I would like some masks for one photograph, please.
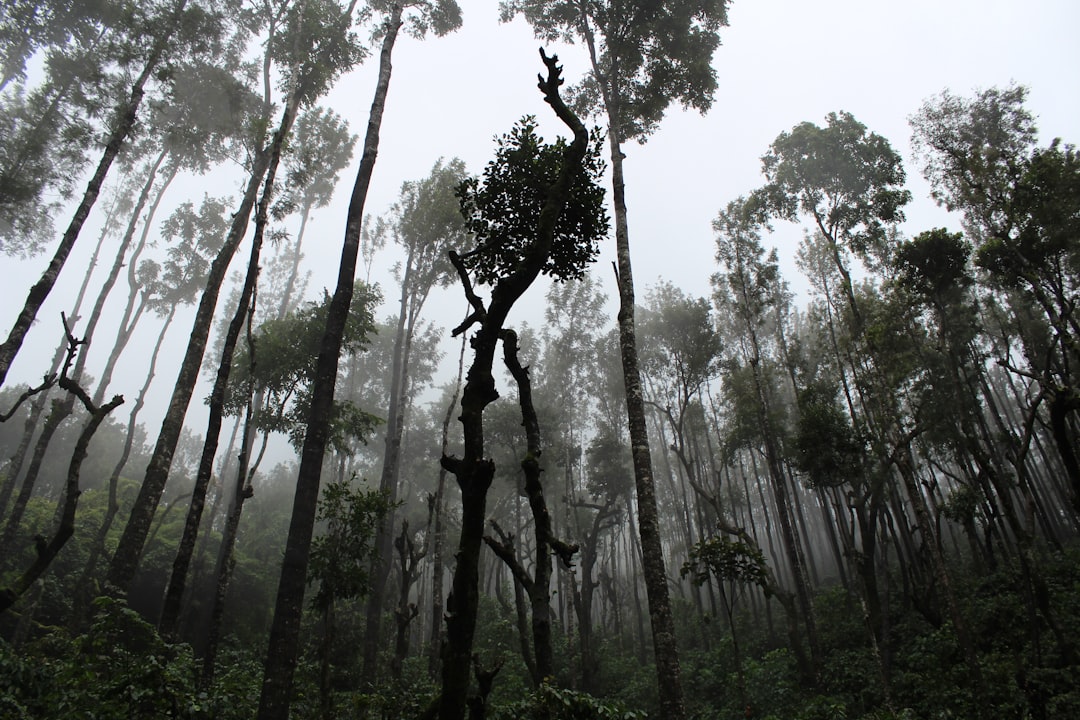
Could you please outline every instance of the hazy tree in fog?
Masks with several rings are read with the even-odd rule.
[[[414,337],[423,307],[432,289],[451,283],[453,270],[447,259],[447,250],[463,245],[465,228],[454,191],[465,177],[464,163],[456,158],[446,163],[439,159],[424,180],[403,183],[398,200],[386,220],[389,237],[405,251],[405,259],[397,268],[400,291],[391,358],[389,396],[385,442],[379,488],[393,502],[397,500],[401,448],[413,379],[410,375]],[[364,643],[364,676],[369,682],[375,679],[384,589],[391,568],[395,512],[391,507],[385,522],[380,524],[367,611],[367,624]]]
[[[856,431],[874,437],[873,454],[881,472],[869,472],[856,480],[862,485],[854,504],[863,543],[863,554],[857,566],[863,583],[869,622],[877,639],[881,638],[882,611],[876,577],[876,542],[895,443],[911,443],[902,427],[903,419],[881,373],[856,361],[856,355],[873,348],[866,348],[865,322],[851,274],[852,255],[873,267],[887,257],[888,227],[903,220],[902,208],[912,197],[903,187],[905,177],[901,159],[885,138],[869,131],[849,113],[829,113],[824,128],[806,121],[779,135],[762,160],[766,184],[750,201],[770,216],[792,220],[807,216],[815,229],[808,246],[820,271],[816,275],[830,314],[828,333],[836,359],[837,384],[841,387]],[[837,275],[843,299],[838,305],[828,285]],[[860,393],[871,393],[871,385],[880,404],[865,404]],[[833,312],[849,327],[842,331],[834,326]]]
[[[351,18],[334,3],[306,2],[279,19],[276,15],[267,22],[274,31],[268,37],[264,71],[273,57],[279,58],[286,69],[283,73],[286,101],[277,130],[267,137],[270,97],[264,96],[263,115],[250,145],[251,163],[245,191],[224,244],[211,265],[170,404],[142,485],[109,571],[109,583],[121,592],[125,591],[133,576],[153,515],[167,479],[172,454],[197,379],[221,285],[232,257],[245,234],[261,186],[268,175],[271,179],[265,191],[259,218],[264,218],[273,186],[270,168],[275,167],[299,106],[317,99],[335,78],[358,61],[360,50],[350,30]],[[249,263],[249,274],[258,263],[258,243],[253,243],[253,262]],[[242,323],[242,315],[241,319],[230,326],[234,344]],[[244,283],[249,297],[254,288],[254,277]],[[216,432],[207,434],[206,441],[217,444]],[[221,367],[231,366],[231,349]],[[257,219],[257,227],[263,227],[266,223]]]
[[[284,158],[284,180],[281,195],[272,209],[276,219],[294,213],[300,213],[300,224],[294,240],[287,251],[279,254],[289,260],[285,284],[278,301],[277,316],[280,320],[297,302],[296,289],[305,233],[311,212],[329,204],[340,173],[351,161],[357,136],[350,133],[348,121],[330,109],[314,107],[300,114],[294,127],[288,151]]]
[[[1003,89],[989,88],[969,98],[955,96],[947,91],[925,103],[912,120],[914,146],[937,199],[950,209],[962,212],[966,230],[976,249],[975,262],[984,270],[991,288],[1000,291],[1019,318],[1036,308],[1042,321],[1021,325],[1020,337],[1031,367],[1011,371],[1035,375],[1041,387],[1035,403],[1047,402],[1051,433],[1070,484],[1074,512],[1080,513],[1080,456],[1077,452],[1076,414],[1080,407],[1080,387],[1076,374],[1080,321],[1074,305],[1080,282],[1080,255],[1075,240],[1080,223],[1080,156],[1073,146],[1055,140],[1046,148],[1037,147],[1035,118],[1024,106],[1027,90],[1020,85]]]
[[[774,496],[784,549],[794,582],[801,615],[810,644],[812,665],[801,667],[805,678],[814,679],[821,662],[821,650],[803,546],[795,530],[796,516],[793,504],[799,500],[791,497],[785,472],[784,443],[786,431],[782,397],[779,392],[780,349],[772,342],[778,335],[771,329],[782,322],[790,296],[780,275],[776,249],[767,255],[761,242],[760,227],[744,199],[728,204],[713,223],[716,234],[716,257],[721,269],[712,279],[715,302],[740,343],[730,357],[744,376],[748,373],[752,392],[734,395],[744,402],[731,413],[743,416],[742,428],[747,431],[740,440],[750,443],[760,442],[764,447],[764,457]]]
[[[111,0],[96,0],[84,3],[56,2],[8,2],[0,12],[0,45],[3,61],[0,90],[16,79],[20,80],[0,98],[0,250],[6,254],[31,255],[41,252],[53,233],[52,216],[72,196],[101,124],[122,94],[134,56],[128,53],[136,39],[125,34],[129,31],[120,4]],[[43,79],[34,86],[26,86],[25,65],[36,53],[43,57]]]
[[[286,100],[280,123],[269,148],[270,155],[260,196],[255,213],[255,227],[247,269],[237,306],[223,338],[221,356],[208,403],[209,415],[202,454],[182,537],[176,555],[166,592],[159,628],[167,636],[175,635],[187,576],[193,554],[217,451],[233,357],[244,323],[250,320],[248,309],[254,301],[263,241],[267,234],[270,207],[275,190],[276,173],[297,113],[302,106],[309,106],[328,90],[339,75],[351,69],[365,54],[351,30],[351,8],[343,12],[337,3],[305,0],[292,6],[285,18],[284,38],[270,36],[271,45],[279,42],[284,64],[283,81]]]

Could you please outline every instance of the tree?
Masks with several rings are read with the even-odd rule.
[[[773,217],[794,221],[801,215],[809,216],[815,228],[829,242],[834,262],[843,279],[842,287],[855,315],[856,323],[860,322],[848,263],[844,259],[845,251],[851,252],[865,262],[881,261],[888,256],[885,245],[888,227],[904,220],[901,208],[911,200],[911,193],[902,188],[905,178],[901,159],[885,138],[869,131],[848,112],[827,114],[825,128],[806,121],[777,136],[761,162],[767,184],[754,194],[750,202]]]
[[[496,468],[485,452],[483,412],[498,396],[492,371],[496,347],[501,338],[509,368],[516,364],[516,336],[508,336],[503,326],[512,307],[542,272],[561,279],[580,276],[607,224],[603,222],[602,191],[594,185],[600,167],[584,125],[564,103],[557,90],[562,81],[557,59],[540,52],[548,73],[540,76],[539,88],[554,112],[574,133],[573,141],[544,145],[534,132],[535,125],[528,117],[500,140],[495,159],[487,165],[482,181],[465,183],[461,191],[462,208],[468,227],[477,237],[477,248],[465,254],[449,254],[473,311],[454,331],[455,336],[479,326],[471,341],[474,354],[463,393],[460,418],[464,434],[464,449],[462,457],[443,455],[442,465],[455,476],[462,495],[462,525],[451,593],[447,602],[447,635],[442,664],[442,693],[437,705],[439,720],[460,720],[465,714],[470,662],[478,605],[478,567],[485,517],[486,496]],[[476,295],[470,271],[480,280],[494,283],[489,304]],[[532,452],[525,460],[539,477],[539,458]],[[574,227],[590,228],[592,235],[574,236]],[[553,264],[552,254],[557,245],[563,264]]]
[[[299,212],[301,217],[295,240],[291,249],[291,260],[285,286],[281,293],[277,316],[282,318],[295,302],[295,294],[304,237],[311,212],[329,204],[340,173],[351,161],[357,137],[350,133],[347,121],[330,109],[312,108],[300,114],[294,126],[289,151],[285,156],[285,180],[281,196],[273,207],[275,217],[282,217],[288,213]]]
[[[328,309],[325,330],[320,347],[309,418],[303,446],[292,515],[266,660],[258,716],[260,720],[283,719],[287,717],[293,672],[298,656],[299,626],[308,558],[324,455],[328,438],[328,418],[334,396],[342,337],[351,302],[366,199],[377,155],[381,123],[390,81],[392,52],[405,18],[404,3],[392,2],[381,10],[385,11],[378,32],[382,35],[378,79],[369,117],[361,159],[347,214],[337,283]],[[452,0],[435,3],[425,2],[411,8],[409,18],[416,32],[422,36],[428,28],[441,35],[456,29],[461,24],[460,10]]]
[[[350,31],[351,15],[329,0],[325,3],[312,1],[291,9],[283,18],[292,42],[285,43],[275,34],[271,34],[267,52],[284,58],[286,99],[278,127],[266,143],[265,128],[258,130],[253,145],[254,155],[245,191],[225,241],[210,268],[174,391],[145,477],[117,551],[110,566],[108,582],[120,592],[125,592],[133,577],[149,526],[167,479],[173,452],[194,387],[205,350],[217,298],[229,264],[247,229],[261,184],[265,186],[256,221],[257,230],[244,292],[249,298],[254,290],[253,272],[257,269],[262,235],[276,167],[297,112],[302,104],[314,102],[338,73],[343,72],[360,60],[360,52]],[[225,343],[228,357],[219,366],[227,381],[232,351]],[[242,324],[241,319],[229,325],[234,346]],[[218,434],[214,431],[207,434],[206,442],[216,446]],[[269,97],[265,97],[264,110],[268,111]],[[201,507],[195,507],[192,513],[201,514]]]
[[[1004,89],[990,88],[971,98],[957,97],[947,91],[928,101],[911,120],[915,149],[938,200],[948,208],[963,213],[965,228],[976,249],[976,262],[1022,315],[1032,306],[1042,312],[1048,332],[1021,332],[1027,353],[1036,359],[1028,370],[1013,369],[1038,379],[1042,390],[1036,402],[1048,401],[1052,435],[1071,485],[1073,508],[1080,513],[1080,460],[1076,453],[1076,435],[1068,420],[1080,409],[1080,393],[1073,369],[1080,358],[1076,351],[1080,325],[1072,299],[1080,282],[1080,258],[1073,240],[1080,225],[1080,206],[1075,193],[1080,184],[1080,156],[1073,147],[1055,140],[1048,148],[1035,147],[1037,130],[1033,116],[1024,106],[1027,90],[1020,85]]]
[[[657,127],[668,106],[676,101],[704,112],[710,107],[717,83],[710,60],[719,44],[719,29],[727,24],[727,0],[633,4],[614,2],[579,3],[566,0],[508,0],[499,5],[504,21],[523,13],[538,36],[549,40],[582,40],[589,51],[591,74],[573,93],[587,112],[605,114],[608,126],[618,263],[620,348],[622,353],[628,418],[634,462],[645,575],[654,639],[663,716],[677,720],[683,716],[681,682],[659,530],[633,317],[635,304],[623,172],[623,143],[632,140],[644,141]]]

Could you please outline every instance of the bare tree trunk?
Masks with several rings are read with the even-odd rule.
[[[90,441],[103,421],[110,412],[124,402],[123,396],[116,396],[108,403],[99,407],[93,405],[89,396],[77,383],[67,377],[67,367],[80,343],[68,331],[69,355],[59,382],[61,388],[79,397],[90,416],[75,445],[68,470],[58,526],[52,538],[47,542],[39,543],[34,561],[14,583],[11,587],[0,589],[0,614],[6,610],[41,577],[74,532],[78,499],[80,495],[79,480],[82,462],[86,457]]]

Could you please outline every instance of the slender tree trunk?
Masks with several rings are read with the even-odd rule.
[[[134,125],[138,109],[143,97],[145,84],[156,69],[170,42],[172,32],[180,26],[179,19],[188,0],[177,0],[166,33],[157,39],[141,73],[133,85],[128,101],[117,111],[116,120],[98,165],[88,184],[80,203],[46,270],[31,289],[23,307],[8,337],[0,347],[0,387],[4,383],[8,370],[40,308],[50,293],[60,273],[97,198],[108,172]]]
[[[380,640],[380,631],[385,588],[392,564],[393,545],[394,505],[397,499],[399,458],[404,426],[404,416],[408,375],[408,359],[406,355],[407,333],[412,330],[412,323],[407,323],[409,291],[413,266],[411,251],[402,276],[397,324],[393,348],[389,405],[387,415],[385,444],[379,489],[386,494],[391,504],[390,509],[379,525],[371,565],[371,585],[368,596],[363,650],[362,679],[368,684],[374,684],[376,677],[376,663]]]
[[[252,419],[262,410],[257,404],[253,405],[249,396],[244,419],[244,431],[225,526],[223,530],[214,573],[215,586],[202,654],[202,666],[199,679],[200,688],[205,690],[211,687],[216,671],[216,661],[227,594],[235,563],[233,553],[244,502],[253,495],[251,481],[253,472],[249,469],[249,460],[256,433]],[[254,363],[255,351],[251,342],[249,321],[249,357]]]
[[[392,51],[402,23],[403,5],[395,3],[385,24],[376,89],[370,112],[364,147],[348,211],[337,285],[330,303],[313,386],[307,431],[303,445],[292,514],[279,584],[270,636],[257,720],[284,720],[288,717],[293,676],[298,658],[300,621],[307,577],[308,560],[324,456],[328,438],[328,422],[332,408],[344,327],[352,300],[364,207],[377,155],[381,123],[391,76]]]
[[[244,195],[224,244],[211,264],[205,288],[200,300],[188,345],[184,355],[170,402],[141,487],[109,569],[107,582],[117,593],[126,594],[137,568],[150,526],[165,486],[204,354],[219,293],[234,254],[246,231],[261,181],[267,170],[270,159],[269,148],[263,148],[257,153]]]
[[[202,453],[190,504],[181,539],[165,594],[163,608],[158,627],[164,638],[175,640],[188,572],[193,554],[218,447],[228,382],[231,373],[233,355],[256,291],[261,249],[268,217],[269,204],[273,193],[276,173],[285,140],[289,133],[299,104],[299,93],[294,91],[286,105],[280,124],[271,144],[269,165],[266,172],[262,195],[256,214],[255,229],[246,276],[237,307],[226,333],[214,385],[209,400],[209,415]]]
[[[643,566],[656,659],[656,670],[662,716],[667,720],[680,720],[685,716],[678,650],[676,642],[661,540],[654,479],[637,351],[635,320],[635,298],[630,253],[621,143],[618,133],[619,122],[618,109],[609,102],[608,107],[613,199],[615,214],[619,300],[618,323],[630,438],[634,466]],[[594,59],[594,76],[603,77]]]

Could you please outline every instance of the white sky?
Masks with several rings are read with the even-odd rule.
[[[714,266],[711,221],[727,202],[761,184],[759,158],[778,134],[805,120],[822,123],[827,112],[845,110],[891,142],[907,161],[909,186],[914,196],[905,229],[910,235],[942,224],[958,230],[958,222],[934,206],[910,156],[908,118],[924,100],[946,88],[958,94],[1014,81],[1030,88],[1028,108],[1036,114],[1044,143],[1055,137],[1080,143],[1080,3],[1070,0],[909,0],[903,3],[874,0],[735,0],[714,63],[720,81],[713,109],[705,117],[673,109],[646,146],[627,146],[626,174],[632,254],[639,297],[661,277],[696,295],[707,295]],[[494,150],[492,140],[525,114],[536,114],[548,136],[561,131],[534,85],[541,67],[531,29],[521,20],[501,26],[494,1],[461,0],[465,25],[456,35],[419,41],[402,35],[395,49],[394,70],[367,212],[380,215],[396,199],[401,182],[423,178],[438,157],[462,157],[472,172],[480,172]],[[8,378],[13,382],[37,380],[55,344],[59,311],[69,306],[97,236],[93,216]],[[334,284],[347,203],[359,150],[352,169],[344,173],[333,204],[315,217],[308,229],[305,266],[314,272],[309,294]],[[346,117],[362,139],[374,85],[376,57],[340,81],[325,102]],[[25,264],[0,256],[6,302],[0,309],[0,325],[8,331],[29,287],[49,259],[45,255]],[[154,397],[142,416],[153,441],[192,321],[190,313],[175,320],[174,351],[160,364]],[[134,400],[155,331],[148,322],[140,336],[147,347],[128,351],[113,387]],[[792,225],[779,225],[773,238],[780,250],[786,277],[796,290],[803,285],[791,261],[802,230]],[[457,288],[432,299],[429,315],[448,326],[454,325],[464,304]],[[217,176],[188,183],[172,200],[197,199],[210,186],[236,187],[237,180],[220,171]],[[554,47],[571,79],[582,73],[588,62],[581,47]],[[613,296],[614,240],[604,248],[596,269],[608,294]],[[539,324],[544,288],[536,287],[517,319]],[[396,259],[388,248],[376,261],[375,274],[392,297],[389,269]],[[188,417],[202,418],[200,388]],[[101,347],[89,365],[96,374],[106,350]],[[106,323],[98,337],[106,344],[114,332]],[[240,267],[247,250],[242,245],[233,269]],[[190,423],[200,434],[202,419]]]

